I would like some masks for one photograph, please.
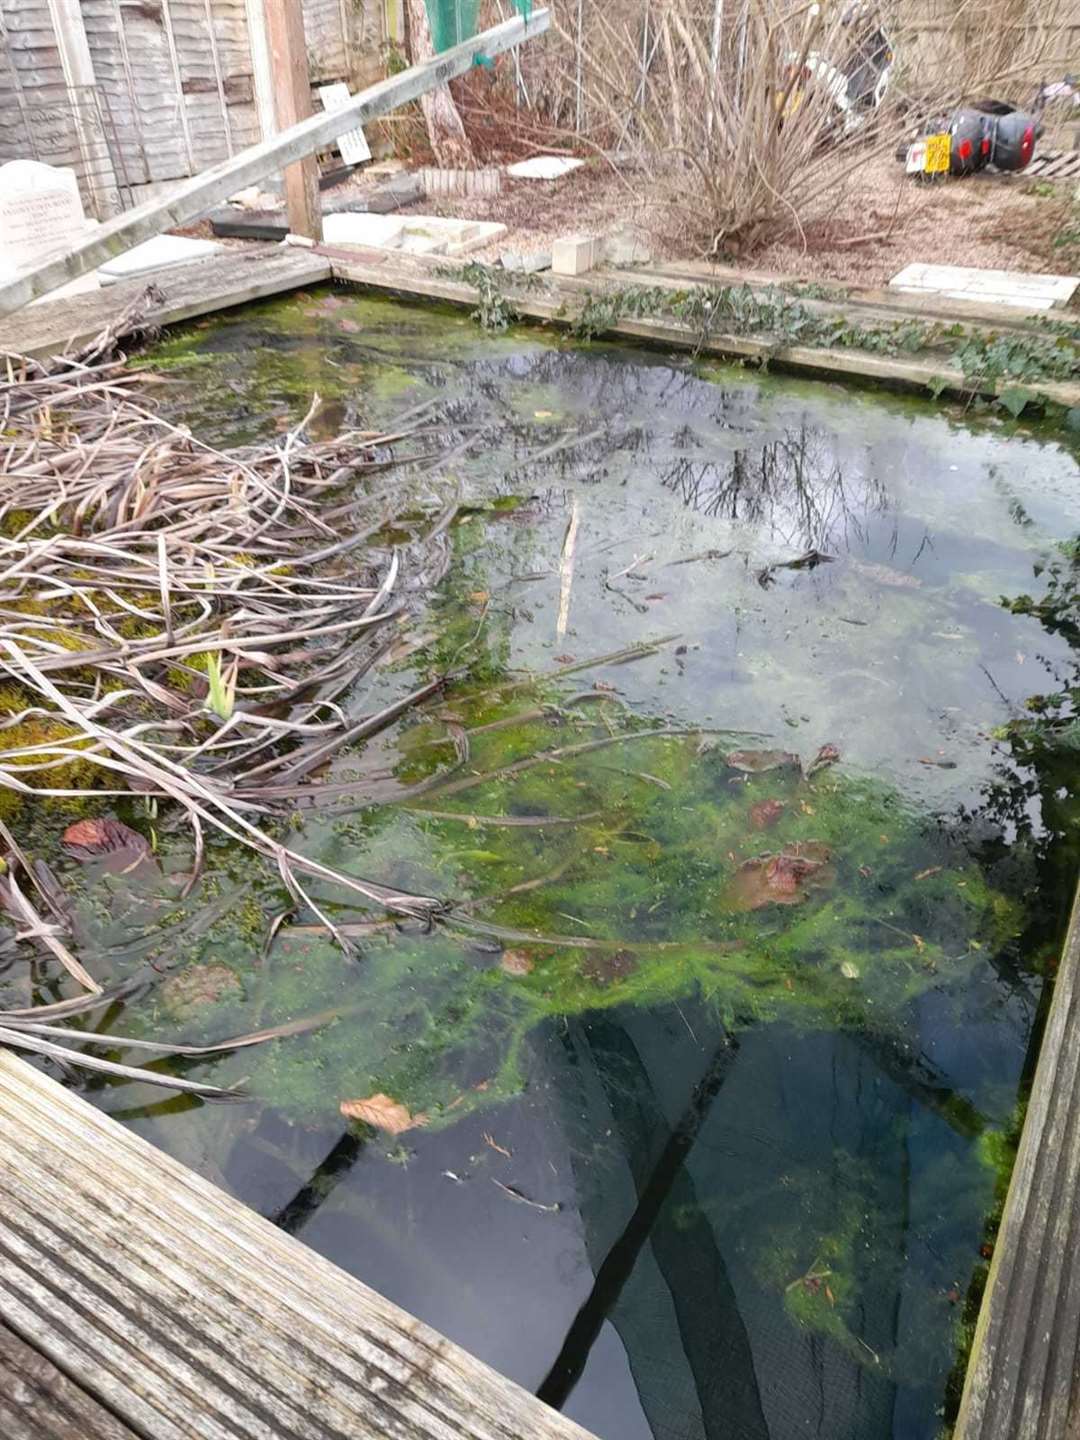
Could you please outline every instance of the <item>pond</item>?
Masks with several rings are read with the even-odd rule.
[[[605,1439],[931,1440],[944,1433],[992,1239],[1077,866],[1070,767],[1033,727],[1049,710],[1068,731],[1073,635],[1015,597],[1042,594],[1080,529],[1076,457],[1059,438],[936,406],[601,344],[577,348],[534,329],[485,336],[465,315],[329,291],[230,312],[168,337],[147,358],[173,379],[164,404],[214,443],[236,443],[295,425],[318,390],[317,433],[424,424],[431,452],[399,479],[433,515],[454,495],[449,564],[397,649],[342,703],[363,715],[450,671],[446,692],[320,777],[355,791],[336,806],[296,810],[293,844],[335,867],[456,903],[446,924],[364,930],[365,916],[315,895],[361,937],[346,956],[311,914],[293,913],[280,884],[245,853],[212,843],[210,877],[186,903],[167,879],[191,866],[183,837],[162,847],[160,884],[81,872],[80,951],[93,971],[159,962],[162,983],[100,1028],[199,1041],[332,1011],[332,1023],[221,1059],[182,1062],[185,1075],[247,1086],[253,1101],[212,1105],[127,1082],[79,1079],[93,1101]]]

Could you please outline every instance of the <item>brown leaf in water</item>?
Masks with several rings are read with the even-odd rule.
[[[601,986],[619,982],[635,972],[637,968],[637,961],[632,953],[624,948],[610,951],[596,950],[588,953],[580,968],[582,976]]]
[[[841,756],[838,747],[830,743],[822,745],[814,758],[806,769],[805,773],[808,779],[818,771],[839,762]]]
[[[757,802],[750,807],[749,816],[752,827],[757,830],[763,830],[775,825],[787,808],[785,803],[777,799],[768,799]]]
[[[770,904],[793,905],[804,903],[811,891],[829,888],[834,883],[835,874],[829,862],[831,852],[823,842],[807,841],[787,847],[777,855],[767,854],[754,857],[742,863],[725,888],[723,900],[733,911],[752,911]]]
[[[140,834],[121,822],[106,818],[94,818],[74,822],[65,830],[61,839],[62,848],[70,856],[83,862],[105,857],[110,870],[127,869],[150,856],[150,846],[146,839]]]
[[[500,967],[506,974],[517,977],[528,975],[534,969],[534,963],[527,951],[519,949],[509,949],[502,952],[499,963]]]
[[[428,1117],[423,1114],[413,1115],[405,1105],[381,1092],[364,1099],[342,1101],[339,1105],[340,1114],[349,1119],[358,1120],[392,1135],[398,1135],[416,1127],[427,1125]]]
[[[802,768],[798,755],[778,750],[736,750],[728,753],[725,757],[726,762],[730,767],[748,773],[761,773],[784,768]]]

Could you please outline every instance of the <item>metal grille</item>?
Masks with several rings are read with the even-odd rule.
[[[130,183],[121,166],[119,174],[114,159],[118,154],[115,129],[106,97],[95,87],[76,87],[54,84],[19,91],[14,114],[8,116],[1,142],[6,159],[25,158],[74,169],[87,213],[103,219],[132,204]]]

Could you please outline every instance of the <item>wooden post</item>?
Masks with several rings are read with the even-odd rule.
[[[280,132],[312,116],[311,89],[301,0],[262,0],[275,94],[276,121]],[[286,208],[290,232],[318,241],[322,239],[322,224],[317,157],[312,153],[285,168],[284,175]]]

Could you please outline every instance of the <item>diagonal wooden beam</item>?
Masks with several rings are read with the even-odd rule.
[[[237,191],[264,178],[269,173],[329,145],[344,132],[378,118],[468,71],[479,54],[494,57],[549,29],[550,11],[540,8],[527,19],[516,16],[433,58],[365,89],[340,109],[315,115],[189,179],[180,182],[165,195],[145,203],[104,224],[67,252],[26,270],[0,286],[0,317],[9,313],[165,230],[189,223]]]

